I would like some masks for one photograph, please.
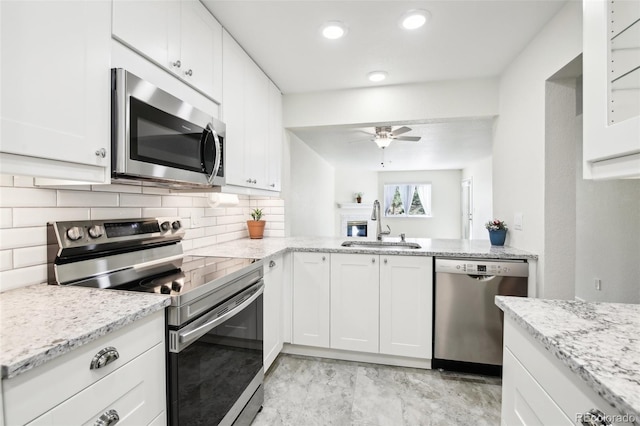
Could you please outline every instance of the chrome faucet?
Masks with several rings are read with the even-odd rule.
[[[391,231],[389,226],[387,225],[388,230],[383,232],[381,229],[381,224],[380,205],[379,201],[375,200],[373,204],[373,209],[371,217],[371,221],[377,221],[377,228],[376,237],[378,241],[381,241],[383,235],[389,235]]]

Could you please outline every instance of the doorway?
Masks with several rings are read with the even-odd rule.
[[[472,239],[473,225],[472,186],[472,178],[461,180],[461,233],[462,239]]]

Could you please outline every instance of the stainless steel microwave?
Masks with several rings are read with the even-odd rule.
[[[121,68],[112,69],[112,109],[112,181],[119,182],[144,181],[157,185],[178,188],[207,188],[224,185],[225,153],[225,125],[210,115],[200,110]]]

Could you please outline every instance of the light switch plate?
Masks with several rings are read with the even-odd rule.
[[[523,215],[520,211],[519,213],[516,213],[514,217],[514,229],[517,230],[522,230],[523,228]]]

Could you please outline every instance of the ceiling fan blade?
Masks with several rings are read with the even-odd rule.
[[[408,141],[412,141],[416,142],[420,140],[422,138],[418,136],[401,136],[399,137],[394,138],[395,140]]]
[[[393,136],[397,136],[408,132],[412,130],[411,128],[404,126],[392,131],[390,134]]]

